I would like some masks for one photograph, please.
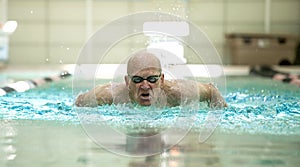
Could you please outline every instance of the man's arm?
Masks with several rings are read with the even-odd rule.
[[[186,98],[192,100],[199,97],[199,101],[204,101],[208,102],[210,108],[218,108],[227,107],[227,105],[225,101],[218,90],[217,89],[213,84],[206,84],[190,80],[184,80],[178,79],[180,80],[170,80],[172,81],[165,80],[164,86],[163,88],[167,96],[169,105],[171,106],[175,106],[180,105],[182,99],[180,98]],[[198,90],[198,94],[194,91]]]
[[[79,95],[76,100],[75,105],[79,107],[95,107],[99,105],[107,104],[111,104],[113,100],[112,95],[111,88],[111,84],[106,84],[104,85],[99,85],[87,92]]]
[[[198,82],[199,93],[200,97],[200,101],[207,101],[210,107],[213,108],[218,108],[227,107],[227,103],[226,102],[218,90],[213,84],[209,83],[210,84],[205,84]]]

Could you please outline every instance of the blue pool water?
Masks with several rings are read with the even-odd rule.
[[[256,77],[227,77],[227,89],[224,97],[230,106],[222,111],[222,116],[217,129],[224,132],[233,133],[265,134],[288,135],[300,135],[300,90],[298,87],[279,82],[273,81],[268,79]],[[0,120],[51,120],[60,121],[64,124],[78,124],[80,123],[73,105],[74,99],[72,92],[72,77],[61,81],[46,84],[34,89],[21,93],[14,92],[0,97]],[[132,115],[126,115],[118,110],[114,110],[111,106],[100,106],[98,111],[108,120],[110,120],[117,125],[123,126],[125,123],[128,127],[135,124],[138,126],[137,122],[132,121]],[[152,121],[152,126],[159,126],[163,122],[170,121],[179,114],[177,109],[171,108],[157,114],[151,114],[147,115],[143,118],[139,116],[139,124],[144,121],[145,125]],[[198,127],[201,127],[207,115],[208,108],[203,104],[202,107],[196,112],[193,130],[197,131]],[[97,82],[100,83],[108,82],[105,80]]]

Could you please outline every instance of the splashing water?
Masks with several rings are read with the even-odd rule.
[[[219,123],[218,130],[230,133],[271,134],[285,135],[294,134],[300,135],[300,93],[299,88],[279,82],[258,78],[236,77],[227,79],[227,90],[225,98],[230,107],[223,109],[222,118]],[[76,124],[80,123],[73,105],[75,97],[72,96],[71,78],[57,82],[48,84],[28,91],[23,93],[13,93],[0,97],[0,120],[52,120],[59,121],[70,124]],[[194,125],[192,130],[199,131],[203,126],[206,117],[209,110],[205,103],[203,103],[200,110],[190,115],[187,113],[182,113],[181,107],[168,108],[164,108],[160,110],[147,111],[147,109],[140,109],[143,113],[118,109],[114,106],[105,105],[97,107],[97,112],[92,114],[100,114],[109,125],[124,130],[130,128],[135,129],[145,127],[158,128],[165,128],[170,125],[172,125],[177,118],[182,116],[195,118]],[[179,126],[186,126],[183,121]]]

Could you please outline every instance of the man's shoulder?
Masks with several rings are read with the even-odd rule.
[[[199,83],[193,80],[181,79],[172,79],[170,80],[165,80],[164,84],[168,86],[176,86],[184,84],[195,84]]]
[[[168,94],[194,94],[194,92],[198,92],[199,86],[200,83],[196,81],[192,80],[179,79],[176,79],[172,80],[165,80],[164,86],[163,87],[164,91]]]
[[[174,79],[170,80],[165,80],[163,86],[164,91],[168,92],[181,91],[181,86],[185,84],[186,82],[187,84],[187,80],[179,79]]]
[[[111,83],[111,91],[115,93],[123,93],[128,91],[127,87],[125,83]]]

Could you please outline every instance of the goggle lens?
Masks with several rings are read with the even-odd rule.
[[[144,78],[140,76],[132,76],[131,78],[132,82],[137,83],[135,84],[139,83],[144,82],[142,81],[146,80],[151,83],[156,83],[159,79],[161,75],[162,74],[158,75],[149,76],[146,78]]]

